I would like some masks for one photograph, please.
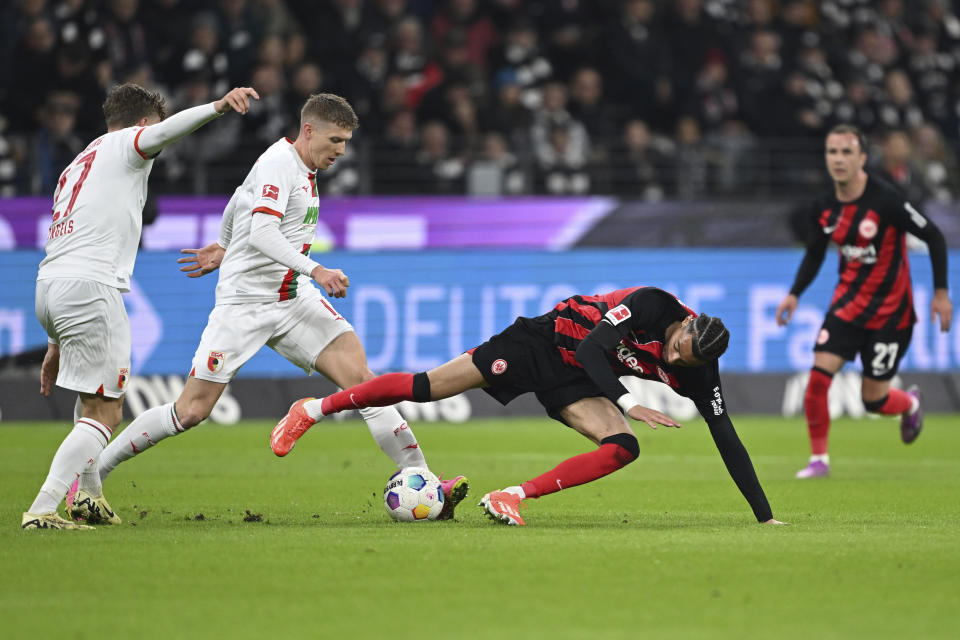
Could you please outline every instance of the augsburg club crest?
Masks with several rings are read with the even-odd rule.
[[[211,351],[208,358],[207,365],[208,370],[212,372],[218,372],[222,368],[224,360],[224,356],[222,352]]]

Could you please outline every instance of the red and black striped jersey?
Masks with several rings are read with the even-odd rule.
[[[621,376],[633,376],[667,384],[676,392],[694,400],[703,416],[721,415],[718,410],[723,404],[720,394],[719,370],[716,361],[700,367],[671,366],[664,360],[665,334],[670,325],[696,313],[671,294],[655,287],[635,287],[593,296],[574,296],[563,301],[547,314],[554,321],[554,342],[565,365],[586,369],[590,377],[612,401],[627,391],[617,379]],[[604,370],[590,369],[577,359],[577,348],[592,331],[594,340],[603,347],[608,367]],[[604,331],[593,332],[599,325],[608,325]]]
[[[862,196],[851,202],[841,202],[832,193],[816,202],[811,213],[811,222],[807,245],[807,252],[790,293],[799,296],[814,278],[822,263],[828,243],[832,240],[839,248],[839,281],[835,289],[828,312],[849,323],[869,329],[892,328],[903,329],[916,322],[905,234],[912,233],[929,244],[934,262],[935,286],[946,286],[946,260],[944,247],[939,270],[935,239],[943,237],[933,224],[928,220],[893,187],[871,175]]]

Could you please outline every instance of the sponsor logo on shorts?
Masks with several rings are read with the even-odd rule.
[[[830,336],[829,331],[823,327],[820,331],[817,337],[817,344],[823,345],[829,340]]]
[[[118,388],[122,390],[124,387],[129,377],[129,368],[120,368],[118,378]]]
[[[507,370],[508,366],[507,362],[503,359],[497,359],[492,363],[491,368],[491,372],[495,375],[501,375]]]
[[[611,324],[616,325],[631,317],[631,312],[626,306],[621,304],[609,310],[605,315],[605,317]]]
[[[878,230],[876,222],[868,218],[862,221],[858,227],[859,235],[868,240],[873,238],[876,234]]]
[[[270,184],[264,184],[262,192],[262,197],[269,198],[274,200],[278,200],[279,192],[278,187]]]
[[[211,351],[208,358],[207,367],[210,372],[218,372],[222,368],[224,360],[224,354],[221,352]]]

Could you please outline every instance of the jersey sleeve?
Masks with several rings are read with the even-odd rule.
[[[621,401],[626,395],[629,399],[629,393],[612,370],[606,360],[606,352],[616,347],[619,342],[633,331],[642,330],[653,325],[664,313],[673,311],[672,306],[676,307],[677,319],[681,319],[687,315],[683,308],[672,296],[654,288],[643,288],[629,294],[617,305],[609,309],[599,323],[581,342],[576,351],[576,358],[595,384],[599,387],[606,397],[626,410]]]
[[[257,168],[254,182],[252,186],[254,195],[252,214],[267,214],[282,220],[292,189],[293,177],[289,171],[285,171],[281,163],[273,161],[261,161]]]
[[[222,216],[220,232],[218,240],[219,247],[227,249],[232,239],[234,220],[236,214],[238,198],[242,187],[238,187],[234,192],[225,208]]]
[[[892,223],[901,231],[912,234],[927,244],[931,261],[935,288],[947,288],[948,284],[947,271],[947,251],[945,238],[937,226],[908,201],[900,197],[894,197],[897,205],[892,207],[887,213]]]
[[[790,290],[791,294],[799,297],[814,280],[825,258],[830,238],[823,231],[818,221],[818,217],[822,208],[818,202],[811,204],[806,215],[806,220],[802,227],[805,233],[805,244],[806,250]]]
[[[706,366],[693,393],[687,394],[694,402],[699,412],[706,422],[719,453],[731,477],[753,511],[758,521],[765,522],[773,517],[771,508],[757,477],[749,455],[736,432],[729,416],[720,381],[718,362]]]
[[[208,103],[183,110],[158,123],[141,128],[137,131],[134,142],[135,151],[145,160],[152,159],[166,146],[180,139],[221,115],[214,109],[214,103]]]

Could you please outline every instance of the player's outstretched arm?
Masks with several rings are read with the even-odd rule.
[[[52,388],[56,381],[59,370],[59,360],[60,352],[58,344],[48,343],[48,348],[41,367],[41,387],[40,391],[43,396],[49,396]]]
[[[946,332],[950,330],[952,322],[953,308],[948,292],[947,288],[937,288],[934,293],[930,308],[931,321],[934,323],[939,316],[941,332]]]
[[[764,524],[779,525],[786,525],[790,523],[788,523],[779,521],[772,518],[770,519],[765,521]]]
[[[146,127],[139,134],[136,142],[138,151],[147,157],[153,157],[166,146],[178,140],[223,114],[235,110],[242,114],[248,113],[251,98],[260,99],[256,91],[248,87],[240,87],[232,90],[218,101],[186,109],[175,114],[163,121]]]
[[[349,279],[341,269],[328,269],[319,264],[311,273],[311,278],[331,296],[337,298],[342,298],[346,296],[346,290],[349,285]]]
[[[197,249],[182,249],[180,253],[187,254],[186,257],[182,257],[177,260],[177,264],[182,264],[180,270],[186,273],[187,277],[196,278],[207,274],[219,268],[226,250],[217,243],[213,243],[205,247]]]

